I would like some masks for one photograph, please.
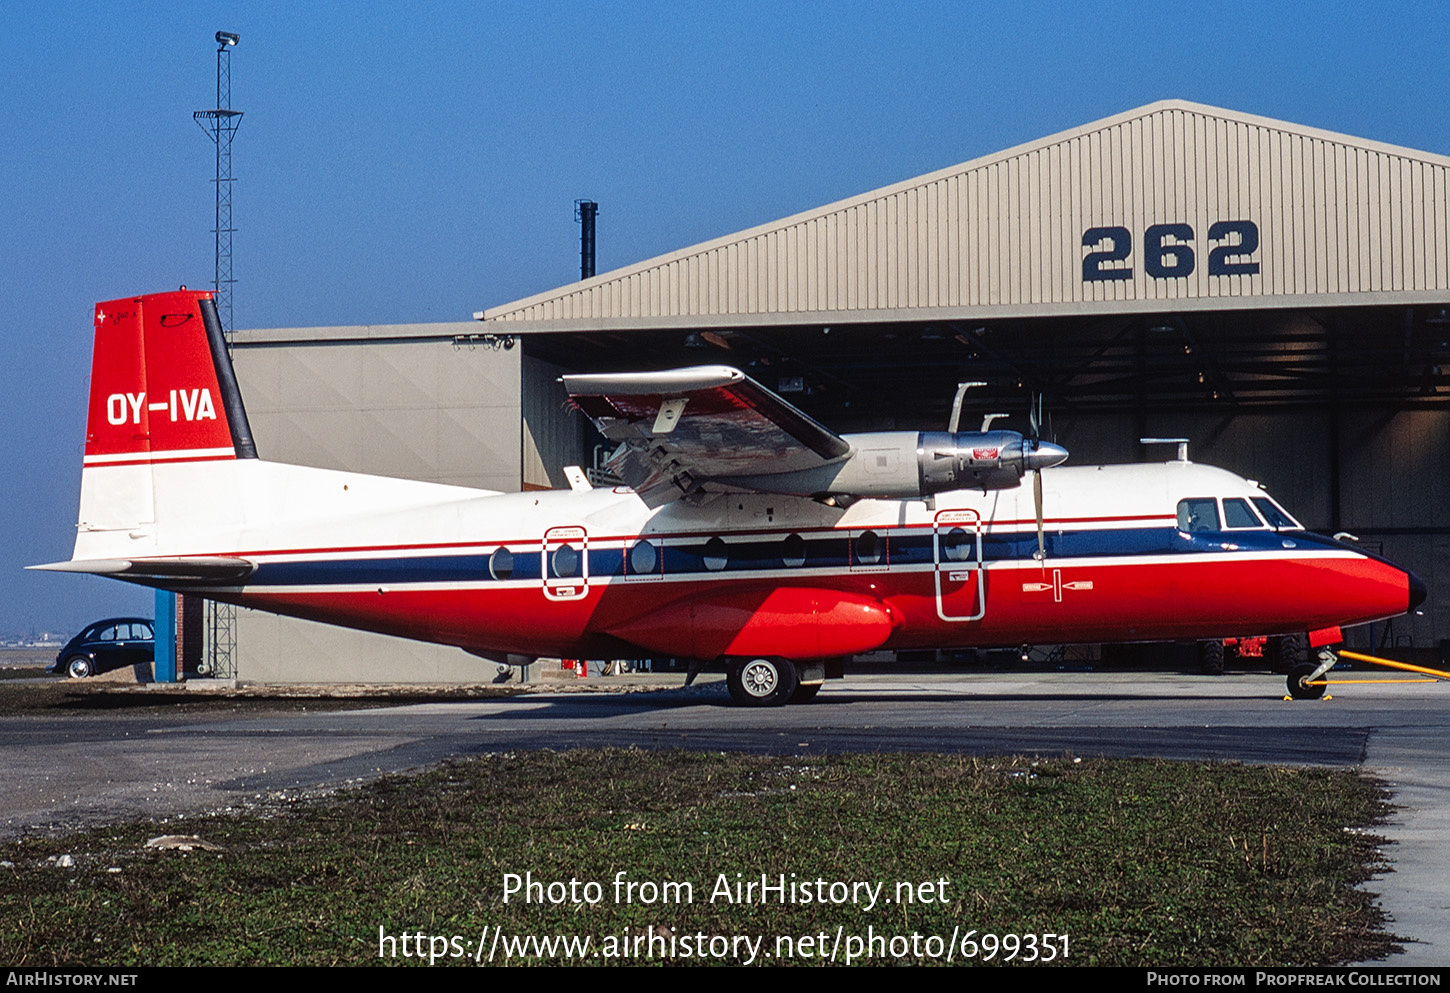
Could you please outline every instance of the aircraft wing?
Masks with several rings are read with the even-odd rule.
[[[731,477],[754,477],[810,469],[837,461],[851,453],[850,443],[738,370],[727,366],[703,366],[658,372],[563,376],[563,381],[574,403],[591,419],[605,437],[620,444],[606,466],[633,488],[649,506],[656,507],[707,488],[729,489]]]

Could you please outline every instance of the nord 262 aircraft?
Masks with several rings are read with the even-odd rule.
[[[1315,646],[1339,641],[1339,627],[1401,614],[1421,602],[1426,591],[1414,575],[1349,545],[1307,532],[1258,485],[1221,469],[1189,463],[1062,467],[1064,449],[1005,430],[836,434],[733,368],[711,366],[652,373],[565,376],[573,401],[618,448],[608,465],[628,486],[592,489],[575,470],[571,491],[506,493],[282,464],[259,459],[210,293],[185,290],[98,303],[78,531],[72,560],[38,568],[96,574],[318,621],[455,646],[485,658],[515,664],[543,656],[602,658],[675,657],[726,670],[732,698],[744,705],[806,700],[854,654],[880,649],[1199,639],[1248,634],[1309,634]],[[1317,675],[1308,664],[1291,677],[1291,687]]]

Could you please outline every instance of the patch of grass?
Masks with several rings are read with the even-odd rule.
[[[1375,784],[1348,772],[1193,763],[914,756],[769,757],[606,750],[492,755],[398,778],[273,817],[243,816],[192,822],[190,829],[227,849],[224,853],[164,851],[142,847],[153,826],[126,826],[55,841],[0,845],[0,902],[0,960],[12,964],[364,964],[378,961],[380,934],[458,935],[471,953],[485,927],[516,935],[618,935],[666,928],[680,935],[764,935],[767,953],[778,935],[938,935],[969,932],[1069,934],[1071,965],[1323,965],[1380,956],[1393,948],[1369,896],[1354,888],[1379,866],[1375,838],[1361,831],[1384,815],[1384,795]],[[882,882],[881,897],[896,897],[896,884],[934,882],[924,903],[710,902],[716,884],[792,875],[795,882]],[[529,874],[539,883],[599,882],[599,903],[502,901],[506,873]],[[629,881],[692,883],[694,902],[617,902],[613,881],[621,871]],[[73,855],[74,868],[46,860],[61,853]]]

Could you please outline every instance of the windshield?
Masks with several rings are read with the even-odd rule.
[[[1183,532],[1264,529],[1266,525],[1274,530],[1291,529],[1299,530],[1303,527],[1267,496],[1247,498],[1231,497],[1218,498],[1205,496],[1181,499],[1176,508],[1177,526]]]
[[[1272,500],[1267,497],[1255,497],[1252,501],[1263,515],[1270,526],[1277,530],[1282,529],[1302,529],[1301,525],[1290,516]]]

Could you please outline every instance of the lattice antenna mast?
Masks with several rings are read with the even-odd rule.
[[[215,263],[215,300],[221,324],[229,345],[233,330],[233,310],[232,219],[232,204],[231,145],[243,112],[231,110],[230,54],[240,37],[235,33],[218,31],[215,36],[217,43],[217,93],[215,109],[194,112],[194,118],[213,141],[216,149]]]
[[[231,109],[230,52],[239,41],[239,34],[219,31],[214,35],[217,43],[217,88],[215,109],[194,112],[194,118],[214,142],[216,154],[215,185],[215,302],[229,351],[234,329],[233,321],[232,194],[231,144],[243,113]],[[236,677],[236,609],[233,605],[206,600],[205,629],[209,637],[205,650],[208,660],[207,672],[216,677],[232,678]]]

